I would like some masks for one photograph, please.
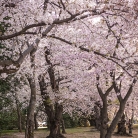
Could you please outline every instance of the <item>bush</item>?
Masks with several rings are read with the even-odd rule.
[[[72,118],[66,113],[62,115],[64,116],[63,117],[66,129],[67,128],[71,128],[79,126],[78,125],[78,118],[76,117],[72,117]]]
[[[15,111],[9,112],[11,111],[4,111],[0,113],[0,129],[5,130],[11,130],[15,128],[17,128],[17,115]]]

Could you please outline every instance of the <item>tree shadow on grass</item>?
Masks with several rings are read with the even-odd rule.
[[[127,133],[124,135],[119,134],[116,132],[112,135],[122,137],[126,136],[124,137],[133,137],[135,135],[129,135],[131,134]]]

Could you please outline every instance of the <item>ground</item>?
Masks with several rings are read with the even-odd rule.
[[[82,128],[69,129],[65,130],[67,131],[67,134],[63,135],[67,138],[99,138],[100,136],[98,131],[92,127],[82,127],[84,128],[80,127]],[[6,134],[1,136],[0,138],[24,138],[24,132],[20,133],[18,132],[19,133]],[[45,130],[38,130],[40,131],[35,131],[35,138],[46,138],[46,136],[47,136],[49,132]],[[134,129],[133,132],[133,138],[138,138],[138,129]],[[128,138],[128,136],[121,136],[113,135],[112,138]]]

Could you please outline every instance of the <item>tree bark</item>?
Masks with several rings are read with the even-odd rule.
[[[48,116],[50,121],[50,133],[48,137],[46,138],[64,138],[64,137],[60,132],[60,127],[62,115],[63,110],[63,106],[57,103],[55,103],[55,115],[53,112],[54,116]]]
[[[107,126],[108,121],[108,117],[107,106],[108,106],[107,101],[107,97],[113,88],[113,85],[110,86],[105,92],[104,94],[103,92],[99,85],[99,78],[98,74],[96,78],[98,83],[97,84],[97,89],[100,96],[102,100],[103,105],[101,107],[101,114],[100,112],[101,117],[101,121],[100,134],[100,138],[106,138],[106,134],[108,133],[108,124]]]
[[[18,104],[17,105],[17,109],[18,121],[18,126],[19,132],[22,132],[22,117],[20,108]]]
[[[46,113],[49,119],[50,125],[50,133],[48,137],[46,138],[60,138],[64,137],[60,132],[61,119],[62,119],[63,106],[57,102],[56,102],[53,104],[49,96],[49,93],[47,91],[47,86],[49,86],[45,83],[44,78],[43,76],[39,76],[39,81],[41,93],[43,100],[43,101],[45,108]],[[47,63],[49,66],[48,70],[47,70],[50,80],[50,85],[53,93],[58,93],[59,89],[59,80],[57,79],[56,78],[54,70],[54,67],[51,61],[50,60],[49,56],[51,56],[50,50],[46,48],[45,51],[45,59]]]
[[[9,74],[17,72],[19,70],[20,66],[23,62],[27,55],[33,51],[33,50],[37,48],[38,45],[40,40],[38,39],[36,39],[35,44],[31,45],[19,56],[18,60],[14,61],[12,59],[10,60],[0,60],[0,66],[2,66],[2,68],[0,70],[0,75],[1,73],[5,73]]]
[[[118,129],[117,133],[121,135],[126,135],[127,133],[126,134],[126,129],[125,122],[126,124],[125,115],[123,112],[123,114],[120,121],[118,123]]]
[[[15,99],[17,112],[18,118],[18,126],[19,132],[22,132],[22,119],[21,110],[19,106],[19,102],[16,92],[15,94]]]
[[[31,95],[30,100],[29,107],[27,115],[26,130],[25,134],[25,138],[34,138],[34,113],[35,109],[36,97],[36,89],[35,80],[32,78],[27,78],[29,82],[31,90]]]
[[[100,134],[100,138],[105,138],[105,137],[107,133],[108,125],[107,126],[108,120],[107,107],[107,98],[104,94],[103,103],[103,107],[101,109],[101,121]]]
[[[129,118],[128,127],[129,131],[129,135],[132,135],[133,124],[134,114],[134,102],[132,100],[132,115],[130,120]],[[134,100],[134,99],[133,98],[133,100]]]
[[[66,134],[65,127],[64,119],[62,117],[61,121],[62,127],[62,134]]]
[[[99,107],[100,105],[99,106],[97,102],[96,102],[94,107],[95,115],[94,114],[95,118],[95,125],[96,129],[100,131],[101,123],[101,108]]]
[[[120,106],[118,111],[110,126],[108,129],[107,133],[105,138],[111,138],[112,134],[115,129],[116,126],[119,121],[119,120],[123,114],[125,107],[125,103],[123,102],[119,104],[121,105]]]
[[[129,135],[132,135],[133,124],[133,120],[131,119],[129,119],[128,126],[129,131]]]
[[[105,137],[106,138],[111,138],[112,134],[115,129],[116,126],[119,121],[119,120],[122,116],[123,115],[126,103],[132,92],[134,86],[137,80],[134,78],[127,92],[127,93],[124,98],[122,98],[121,93],[120,89],[121,91],[121,82],[119,87],[118,87],[115,80],[115,74],[112,74],[113,80],[113,86],[120,104],[118,112],[117,111],[116,115],[107,131],[107,133]]]
[[[34,138],[34,115],[35,111],[36,97],[36,90],[35,75],[35,53],[37,49],[37,47],[36,47],[30,52],[30,56],[31,68],[33,71],[31,72],[34,74],[30,77],[31,76],[27,76],[28,81],[30,86],[31,92],[29,107],[27,115],[26,130],[25,134],[25,138]],[[36,39],[35,43],[36,43],[38,47],[38,45],[40,41],[39,39]],[[30,45],[31,44],[27,43],[28,47],[30,47]]]
[[[60,132],[60,123],[62,118],[63,106],[58,103],[53,104],[48,95],[47,89],[47,85],[44,80],[44,77],[40,75],[39,78],[39,82],[41,94],[43,102],[45,109],[46,114],[47,114],[50,125],[50,132],[49,136],[46,137],[49,138],[64,138],[64,137]]]
[[[38,130],[38,126],[37,117],[37,113],[34,113],[34,120],[35,130]]]

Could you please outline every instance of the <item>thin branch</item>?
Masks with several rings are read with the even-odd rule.
[[[22,34],[29,34],[36,35],[38,33],[34,32],[25,32]]]
[[[96,84],[98,92],[102,100],[103,100],[104,96],[104,95],[101,88],[99,86],[99,80],[100,78],[98,74],[97,74],[96,78],[97,82],[97,84]]]
[[[71,42],[64,39],[56,36],[54,35],[49,35],[46,37],[49,37],[57,39],[70,45],[74,44],[72,43]]]
[[[26,32],[28,29],[36,27],[44,26],[49,25],[43,22],[40,22],[42,23],[28,25],[18,32],[14,33],[10,35],[2,36],[0,36],[0,40],[5,40],[10,39],[14,37],[18,36]],[[77,17],[81,15],[86,12],[94,12],[91,10],[84,10],[82,11],[77,13],[70,16],[70,17],[64,19],[58,20],[60,19],[55,19],[51,25],[61,24],[66,23],[70,23],[68,22],[79,20],[75,17]],[[79,19],[83,19],[88,17],[93,14],[86,14],[88,15],[84,15],[80,17],[79,18]]]
[[[64,10],[66,9],[66,8],[62,0],[60,0],[60,2]]]
[[[115,62],[114,57],[110,57],[106,55],[99,52],[93,50],[92,52],[95,54],[105,58],[108,60],[109,60],[115,63],[123,69],[129,76],[133,77],[135,76],[132,76],[126,69],[125,70],[126,66],[124,66],[118,63],[118,61],[116,61]],[[58,37],[54,35],[49,35],[48,37],[54,38],[61,41],[70,45],[74,45],[75,44],[65,39]],[[92,51],[82,46],[79,46],[79,48],[83,51],[87,52],[91,52]],[[77,47],[76,44],[75,46]]]
[[[105,95],[108,96],[110,92],[114,87],[113,88],[113,84],[106,90]]]
[[[20,31],[12,34],[10,35],[4,36],[0,36],[0,40],[5,40],[10,39],[14,37],[18,36],[25,33],[28,29],[40,26],[45,26],[46,25],[43,21],[42,23],[34,24],[29,25],[25,27]]]
[[[113,86],[116,93],[118,99],[120,103],[122,102],[122,98],[120,90],[121,90],[121,85],[119,89],[116,83],[115,74],[113,71],[111,74],[111,76],[113,80]]]
[[[18,60],[15,61],[11,60],[0,60],[0,67],[1,65],[0,71],[0,75],[2,73],[6,73],[11,74],[9,73],[14,73],[18,70],[19,70],[20,65],[21,65],[28,54],[35,49],[38,45],[40,40],[38,39],[37,38],[35,43],[36,44],[34,44],[30,46],[22,53],[18,59]]]
[[[55,25],[53,24],[49,26],[48,26],[44,32],[42,34],[43,37],[47,35],[53,28]]]
[[[128,91],[126,95],[123,100],[125,103],[127,101],[131,94],[134,86],[137,81],[138,80],[134,78],[131,85],[130,86]]]

